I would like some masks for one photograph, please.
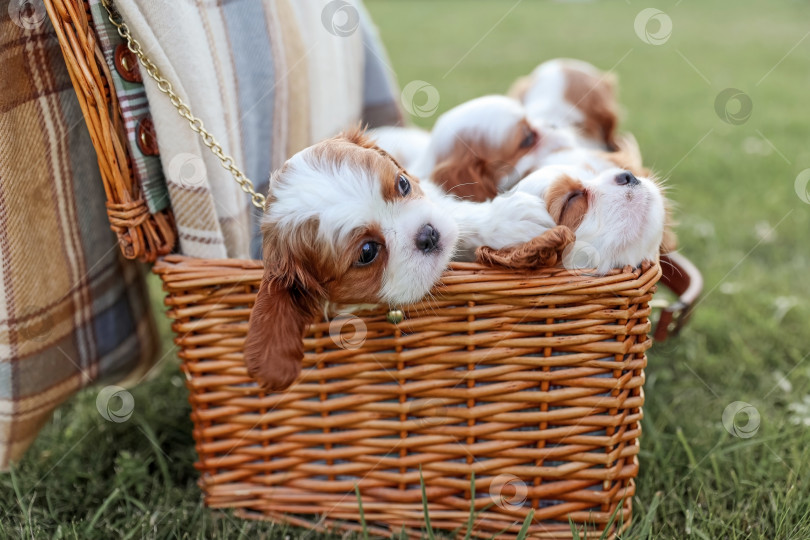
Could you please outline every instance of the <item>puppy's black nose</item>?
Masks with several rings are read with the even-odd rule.
[[[424,253],[427,254],[437,249],[439,243],[440,235],[438,231],[431,225],[427,224],[418,232],[416,239],[416,247]]]
[[[626,185],[631,187],[639,184],[640,182],[633,174],[628,171],[626,171],[619,174],[615,177],[615,181],[617,185],[622,186]]]

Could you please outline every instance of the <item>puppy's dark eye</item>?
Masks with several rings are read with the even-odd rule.
[[[400,174],[397,179],[397,186],[399,193],[403,196],[407,196],[411,190],[411,186],[409,181],[404,174]]]
[[[522,140],[521,139],[520,148],[530,148],[536,144],[537,138],[537,134],[534,130],[529,129]]]
[[[379,252],[380,244],[370,241],[363,244],[360,249],[360,253],[355,265],[360,266],[364,266],[373,262],[376,258]]]
[[[565,206],[569,205],[584,195],[583,192],[579,191],[574,191],[569,194],[569,195],[566,200]]]

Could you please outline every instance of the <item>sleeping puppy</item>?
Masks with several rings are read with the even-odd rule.
[[[436,122],[425,151],[413,169],[417,176],[430,180],[446,193],[468,201],[481,202],[493,199],[498,193],[505,192],[527,174],[549,164],[571,164],[590,163],[599,168],[619,166],[628,167],[635,162],[640,166],[641,160],[636,148],[637,159],[631,162],[629,153],[623,152],[614,156],[605,150],[584,145],[573,129],[540,124],[528,116],[525,108],[515,100],[504,96],[490,95],[468,101],[443,114]],[[398,134],[387,131],[384,143],[393,149],[407,144],[407,133],[401,132],[401,141],[390,140]],[[614,136],[614,150],[618,150],[618,138]],[[631,136],[627,141],[635,143]]]
[[[623,133],[616,137],[616,150],[611,152],[593,149],[577,147],[567,147],[561,142],[555,151],[541,155],[537,161],[538,170],[558,167],[579,169],[584,178],[610,172],[619,169],[629,172],[639,179],[649,179],[654,176],[651,170],[643,165],[641,153],[636,139],[630,133]],[[673,203],[668,198],[664,198],[665,219],[664,236],[661,246],[661,254],[665,254],[675,250],[677,246],[677,238],[674,231],[675,221],[673,217]],[[555,139],[556,133],[547,132],[546,138],[550,140]],[[663,190],[662,183],[657,180],[652,180],[659,189]]]
[[[544,201],[547,216],[556,226],[564,226],[574,232],[575,242],[563,252],[562,263],[569,270],[594,269],[599,275],[627,265],[636,266],[646,260],[657,260],[660,250],[665,249],[667,216],[665,199],[658,183],[651,178],[635,176],[632,172],[618,168],[609,169],[596,173],[587,167],[551,166],[534,172],[517,184],[512,191],[536,196]],[[518,267],[510,262],[509,255],[516,252],[516,248],[511,247],[501,250],[479,249],[479,259],[486,260],[494,255],[502,258],[500,264]]]
[[[491,199],[500,192],[507,190],[532,169],[537,159],[534,155],[539,149],[540,137],[536,129],[530,124],[524,107],[517,101],[506,96],[490,95],[471,100],[451,109],[439,117],[432,131],[427,149],[414,168],[414,173],[424,179],[429,179],[445,192],[465,200],[484,201]]]
[[[618,122],[615,74],[602,72],[587,62],[571,59],[554,59],[541,64],[529,75],[518,79],[509,90],[509,95],[523,103],[530,119],[540,127],[569,130],[575,138],[576,146],[611,151],[616,149],[617,126]]]
[[[422,299],[437,282],[459,246],[470,260],[476,248],[488,244],[497,250],[543,233],[551,224],[543,213],[544,205],[540,198],[525,193],[478,205],[448,196],[430,182],[422,184],[385,151],[379,148],[358,128],[300,151],[272,175],[262,225],[264,274],[252,313],[244,349],[245,362],[251,375],[270,391],[287,388],[300,373],[303,354],[303,334],[328,301],[340,304],[408,304]]]

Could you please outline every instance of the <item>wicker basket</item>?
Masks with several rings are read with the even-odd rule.
[[[657,264],[594,278],[553,269],[527,274],[455,263],[434,291],[435,300],[405,308],[406,319],[397,325],[386,322],[384,309],[313,323],[305,339],[304,372],[299,382],[282,394],[266,395],[248,375],[241,356],[249,315],[262,275],[261,262],[232,260],[210,261],[168,256],[154,267],[163,280],[190,395],[203,492],[208,506],[237,508],[245,515],[320,527],[359,528],[361,517],[353,486],[358,485],[367,522],[379,535],[404,530],[416,537],[424,523],[420,474],[422,470],[433,528],[465,531],[470,514],[471,480],[475,473],[475,536],[517,533],[530,509],[534,509],[530,538],[572,538],[570,521],[598,535],[614,519],[610,533],[630,525],[642,411],[645,352],[651,345],[649,303],[662,270]],[[317,525],[293,515],[320,515]]]
[[[107,196],[111,224],[127,257],[157,262],[155,270],[163,280],[189,391],[205,502],[211,507],[235,508],[246,517],[279,520],[318,529],[360,529],[360,508],[354,490],[358,486],[369,531],[385,535],[403,528],[409,536],[419,536],[424,523],[420,470],[433,528],[466,532],[471,502],[477,514],[472,536],[512,536],[533,509],[530,536],[540,538],[572,538],[570,520],[581,530],[614,535],[630,525],[640,426],[651,298],[659,277],[682,297],[661,315],[656,340],[682,325],[702,286],[698,271],[677,255],[664,264],[624,270],[596,278],[553,269],[527,274],[457,263],[446,273],[431,302],[406,308],[406,319],[396,327],[385,321],[384,311],[359,313],[313,324],[305,341],[307,352],[302,380],[284,394],[264,395],[246,374],[241,351],[262,269],[259,261],[197,260],[165,255],[175,247],[176,235],[170,210],[150,215],[131,170],[131,160],[109,71],[98,47],[85,0],[43,0],[56,30],[97,154]]]

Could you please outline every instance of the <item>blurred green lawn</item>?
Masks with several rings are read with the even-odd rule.
[[[437,114],[471,97],[505,91],[513,80],[545,59],[561,56],[582,58],[618,74],[626,128],[637,136],[648,164],[670,179],[670,196],[678,203],[679,233],[682,251],[705,272],[705,294],[689,326],[679,338],[655,346],[650,353],[634,525],[625,538],[810,538],[810,400],[810,286],[810,205],[802,201],[794,184],[798,174],[810,166],[810,6],[807,2],[607,1],[596,2],[368,0],[368,7],[379,26],[401,86],[416,79],[433,84],[441,96]],[[131,422],[119,425],[102,421],[95,408],[96,389],[85,392],[60,409],[23,462],[9,475],[0,476],[0,525],[7,536],[88,538],[129,537],[295,537],[301,532],[243,520],[202,508],[197,487],[186,392],[175,364],[169,362],[159,377],[133,390],[138,409]],[[633,30],[636,14],[652,5],[666,12],[673,22],[671,37],[662,45],[645,44]],[[759,413],[760,424],[751,437],[732,436],[721,421],[725,408],[735,401],[750,403]],[[716,111],[716,97],[726,88],[737,88],[751,98],[751,117],[737,126],[723,121]],[[414,120],[427,127],[435,115]],[[749,419],[741,413],[736,424],[743,427]],[[738,113],[732,101],[727,113]]]

